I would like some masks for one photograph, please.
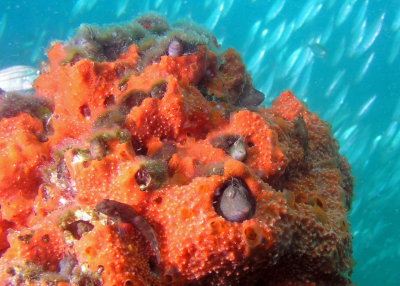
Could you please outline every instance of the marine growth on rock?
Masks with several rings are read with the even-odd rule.
[[[329,125],[312,112],[289,91],[283,92],[270,107],[261,106],[265,95],[255,88],[239,54],[233,48],[222,52],[216,40],[209,32],[190,23],[170,24],[160,15],[148,14],[127,24],[101,27],[83,24],[69,41],[53,43],[48,52],[49,61],[35,83],[35,95],[2,92],[0,99],[0,285],[304,285],[350,285],[352,269],[352,237],[349,231],[347,213],[351,205],[353,183],[348,162],[339,153]]]

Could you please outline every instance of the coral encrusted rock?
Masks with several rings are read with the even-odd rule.
[[[351,285],[352,247],[347,214],[351,205],[353,182],[347,160],[339,154],[337,141],[332,137],[331,127],[312,112],[289,91],[283,92],[268,109],[261,105],[265,96],[255,88],[239,54],[231,48],[222,53],[216,39],[208,32],[189,23],[170,24],[157,14],[149,14],[123,26],[81,26],[76,36],[65,42],[53,43],[48,52],[49,63],[43,63],[41,74],[35,83],[35,95],[7,93],[0,100],[0,285],[265,285]]]

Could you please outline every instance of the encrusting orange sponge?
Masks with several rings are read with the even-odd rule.
[[[265,95],[255,89],[238,53],[231,49],[221,54],[215,38],[206,31],[192,25],[169,25],[161,16],[149,14],[120,27],[81,26],[75,37],[66,42],[53,44],[48,53],[49,62],[42,65],[41,76],[35,81],[35,95],[6,94],[0,101],[0,285],[336,285],[350,285],[353,260],[347,213],[351,204],[353,185],[348,162],[339,153],[329,125],[314,114],[289,91],[284,92],[269,109],[260,105]]]

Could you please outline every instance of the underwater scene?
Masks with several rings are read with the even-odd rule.
[[[400,285],[400,160],[400,0],[179,0],[97,0],[27,1],[2,0],[0,7],[0,235],[0,285],[9,285]]]

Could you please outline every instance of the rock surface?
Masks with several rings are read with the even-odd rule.
[[[325,285],[349,285],[353,265],[351,240],[347,216],[351,203],[353,185],[348,162],[339,153],[329,125],[307,109],[290,91],[283,92],[270,109],[259,105],[265,95],[255,89],[238,53],[231,48],[220,54],[215,40],[210,34],[192,25],[170,25],[158,15],[148,15],[123,27],[100,28],[85,26],[76,37],[65,43],[55,43],[48,52],[49,63],[35,83],[36,94],[23,101],[29,108],[13,107],[14,114],[0,119],[0,285]],[[105,208],[107,202],[119,207],[114,211]],[[45,114],[39,113],[41,101]],[[10,98],[21,95],[6,94]]]

